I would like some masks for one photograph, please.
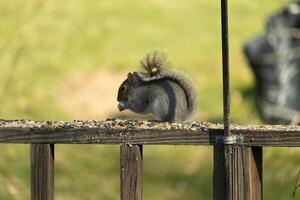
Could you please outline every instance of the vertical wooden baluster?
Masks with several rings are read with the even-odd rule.
[[[125,145],[121,145],[120,154],[120,161],[121,165],[120,167],[121,173],[120,171],[121,179],[121,200],[142,200],[142,187],[143,165],[143,149],[142,145],[132,145],[134,146],[123,144]]]
[[[263,184],[262,179],[263,173],[262,175],[263,169],[263,148],[261,147],[257,147],[253,146],[248,148],[252,150],[251,151],[249,154],[250,168],[250,193],[250,199],[253,200],[262,200],[263,198]]]
[[[262,147],[248,147],[228,145],[216,145],[214,148],[214,194],[214,200],[262,200]],[[225,167],[226,161],[230,163],[231,167],[230,170],[230,174],[226,175],[227,171]],[[230,179],[231,186],[227,185],[228,180],[225,179]]]
[[[54,144],[31,144],[30,156],[31,158],[31,200],[54,200]]]

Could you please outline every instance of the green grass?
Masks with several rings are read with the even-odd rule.
[[[105,1],[88,0],[66,1],[13,0],[0,2],[0,104],[0,118],[11,119],[25,118],[39,120],[49,119],[68,120],[75,118],[62,111],[57,98],[62,86],[74,73],[86,74],[103,69],[119,71],[124,74],[129,70],[135,70],[139,59],[150,49],[158,48],[165,51],[176,68],[182,70],[191,75],[199,92],[199,113],[196,119],[217,122],[222,120],[221,50],[220,27],[220,1],[200,0],[179,1],[163,0],[140,1],[134,0],[123,1],[119,0]],[[212,152],[210,148],[196,147],[145,147],[145,162],[144,193],[145,199],[212,199]],[[56,145],[56,199],[119,199],[119,148],[116,146]],[[230,50],[232,97],[232,120],[236,123],[261,123],[254,101],[253,92],[253,77],[244,59],[241,49],[246,41],[263,31],[266,17],[286,3],[288,0],[277,0],[251,1],[242,0],[230,2]],[[283,149],[266,149],[264,155],[264,199],[290,200],[294,182],[300,165],[299,149]],[[0,199],[29,199],[29,149],[27,145],[0,145]],[[10,84],[3,84],[11,79]]]

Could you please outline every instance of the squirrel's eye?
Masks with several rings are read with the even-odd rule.
[[[121,87],[121,91],[124,92],[126,91],[126,89],[123,85],[123,87]]]

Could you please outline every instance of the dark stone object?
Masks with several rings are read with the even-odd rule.
[[[268,20],[265,33],[250,41],[245,45],[244,52],[256,79],[257,95],[257,104],[263,118],[267,123],[274,124],[300,124],[300,1],[295,1],[271,16]]]

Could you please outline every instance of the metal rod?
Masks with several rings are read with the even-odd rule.
[[[224,134],[226,135],[230,135],[230,84],[229,79],[230,81],[229,74],[229,57],[228,36],[228,13],[227,0],[221,0],[221,18],[222,38],[222,58],[223,78],[223,104],[224,120]]]

